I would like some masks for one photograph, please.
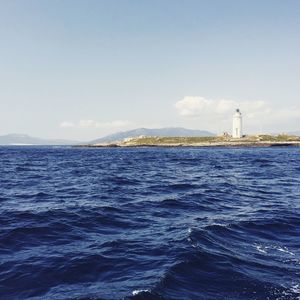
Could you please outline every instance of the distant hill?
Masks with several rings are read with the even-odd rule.
[[[296,131],[292,132],[287,133],[290,135],[300,136],[300,131]]]
[[[149,129],[145,128],[140,128],[128,131],[115,133],[92,141],[89,144],[107,143],[121,141],[127,138],[142,136],[148,136],[171,137],[194,137],[215,136],[215,134],[207,131],[200,130],[196,130],[181,128],[172,127],[172,128]]]
[[[80,143],[78,141],[74,141],[58,139],[45,139],[33,137],[30,136],[25,134],[10,134],[6,135],[0,136],[0,145],[71,145]]]

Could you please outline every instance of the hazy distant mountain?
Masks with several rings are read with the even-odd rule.
[[[158,136],[163,137],[167,136],[174,137],[195,137],[210,136],[214,136],[216,135],[212,133],[207,131],[187,129],[183,128],[163,128],[157,129],[137,128],[139,129],[129,130],[131,131],[120,132],[113,134],[94,140],[89,143],[93,144],[102,143],[107,143],[112,142],[121,141],[126,138],[135,137],[142,136],[140,135],[149,136]]]
[[[300,131],[292,131],[294,132],[289,132],[290,135],[300,136]]]
[[[58,139],[45,139],[33,137],[23,134],[10,134],[6,135],[0,136],[0,145],[69,145],[76,144],[80,143],[78,141],[74,141]]]

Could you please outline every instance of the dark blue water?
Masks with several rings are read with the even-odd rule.
[[[23,147],[0,147],[0,299],[211,299],[300,299],[300,148],[231,148],[174,148],[102,149]]]

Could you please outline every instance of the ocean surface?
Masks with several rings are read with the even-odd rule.
[[[154,299],[300,299],[300,148],[289,147],[261,148],[109,148],[97,149],[62,147],[0,147],[0,299],[106,299]]]

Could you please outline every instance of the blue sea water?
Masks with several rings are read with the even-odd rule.
[[[300,299],[300,147],[268,148],[105,148],[101,149],[45,147],[0,147],[0,299],[156,299]]]

